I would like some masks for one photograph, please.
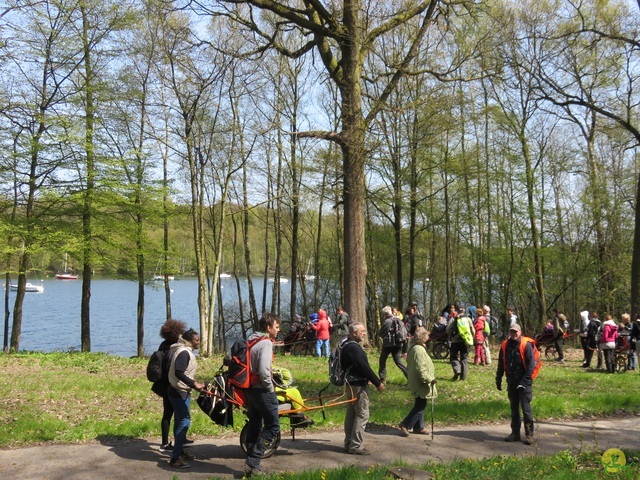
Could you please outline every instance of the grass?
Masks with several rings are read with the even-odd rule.
[[[484,479],[488,478],[510,480],[517,478],[530,479],[539,478],[559,480],[571,480],[578,478],[587,480],[608,478],[625,479],[636,479],[640,472],[637,461],[632,457],[625,468],[613,474],[605,472],[601,460],[601,455],[596,452],[573,453],[565,451],[548,457],[532,456],[515,457],[511,456],[501,456],[480,460],[460,460],[447,465],[430,463],[416,467],[431,473],[434,479]],[[311,470],[301,473],[288,473],[274,474],[266,478],[281,480],[353,480],[365,478],[369,480],[386,480],[394,478],[390,472],[396,466],[385,466],[379,465],[365,471],[352,467],[345,467],[333,470]]]
[[[103,438],[145,438],[158,436],[162,400],[150,391],[150,384],[145,378],[146,359],[114,357],[105,354],[59,353],[0,354],[0,366],[3,374],[0,378],[0,449],[35,445],[43,442],[74,443]],[[545,361],[539,377],[534,382],[533,412],[537,419],[558,419],[583,418],[639,412],[640,383],[636,379],[637,372],[612,375],[580,369],[580,351],[568,349],[566,365]],[[472,365],[466,382],[451,382],[452,370],[448,362],[435,360],[439,394],[435,409],[436,428],[452,424],[505,423],[510,420],[506,394],[495,389],[495,365],[482,367]],[[482,461],[458,462],[445,466],[433,464],[421,466],[439,478],[512,478],[515,474],[522,478],[575,478],[578,471],[581,478],[604,478],[597,452],[584,452],[578,455],[565,452],[552,457],[496,458]],[[387,366],[387,389],[382,393],[372,393],[371,424],[395,426],[414,404],[401,373],[389,359]],[[327,384],[328,370],[326,359],[277,355],[276,364],[288,368],[293,372],[296,384],[307,398],[316,396]],[[234,429],[222,429],[200,413],[192,415],[191,435],[199,436],[237,436],[242,424],[239,412]],[[346,468],[333,471],[313,471],[297,475],[280,474],[277,478],[341,479],[362,478],[361,470]],[[344,407],[325,409],[326,419],[317,411],[310,415],[316,422],[316,429],[342,429]],[[223,362],[220,356],[199,360],[198,379],[210,379]],[[367,473],[366,478],[389,478],[386,466],[381,466]],[[623,472],[626,479],[638,474],[637,466],[633,466]],[[368,357],[376,372],[378,354],[371,350]]]

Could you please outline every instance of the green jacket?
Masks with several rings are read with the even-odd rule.
[[[408,384],[412,397],[428,398],[437,396],[437,390],[435,384],[433,387],[433,392],[431,392],[431,381],[435,380],[435,370],[434,365],[425,347],[417,344],[412,346],[407,355]]]

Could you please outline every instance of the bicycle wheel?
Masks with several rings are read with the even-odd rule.
[[[626,355],[616,355],[615,359],[616,363],[616,369],[617,373],[625,373],[627,369],[627,359]]]
[[[273,455],[279,446],[281,438],[280,431],[277,436],[264,451],[262,458],[268,458]],[[240,445],[245,455],[247,454],[248,450],[246,439],[248,430],[248,423],[245,423],[241,431],[240,436]]]
[[[545,356],[547,360],[555,360],[559,357],[557,353],[556,349],[554,345],[550,345],[545,348]]]
[[[433,348],[433,356],[437,359],[445,359],[449,356],[450,352],[449,345],[446,343],[436,343]]]

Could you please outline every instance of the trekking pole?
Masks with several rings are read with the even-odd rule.
[[[432,441],[434,438],[434,402],[435,400],[434,387],[436,383],[436,379],[431,382],[431,401],[432,399],[431,406],[431,433]]]

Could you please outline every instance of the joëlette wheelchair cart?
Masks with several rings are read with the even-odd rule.
[[[246,398],[242,389],[235,388],[228,383],[228,377],[226,369],[222,366],[211,381],[206,383],[197,400],[198,405],[211,419],[215,423],[222,426],[233,426],[233,408],[241,409],[246,417]],[[276,380],[274,375],[274,383],[279,387],[277,393],[280,401],[278,414],[282,425],[283,419],[288,419],[293,442],[295,439],[295,433],[297,428],[307,428],[312,422],[299,420],[307,413],[320,410],[325,418],[325,409],[341,405],[345,405],[356,401],[351,387],[347,381],[338,394],[323,395],[324,391],[332,385],[329,384],[322,389],[316,397],[302,399],[302,406],[299,402],[300,398],[292,398]],[[267,458],[274,454],[280,444],[281,436],[279,432],[277,436],[265,450],[262,458]],[[245,418],[245,424],[240,433],[240,445],[245,455],[248,449],[246,440],[248,432],[248,420]]]
[[[536,335],[534,339],[536,343],[536,346],[541,353],[544,347],[544,355],[547,360],[557,360],[559,357],[555,344],[555,338],[552,331],[547,331]],[[575,333],[570,334],[565,331],[563,334],[563,341],[566,341],[570,338],[575,336]]]

